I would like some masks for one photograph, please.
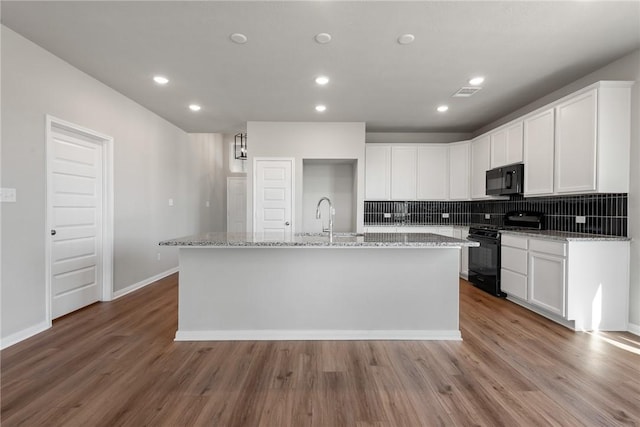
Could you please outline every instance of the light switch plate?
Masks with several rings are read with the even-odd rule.
[[[489,214],[485,214],[484,216],[485,220],[487,220],[491,219],[491,215]]]
[[[0,191],[0,202],[16,202],[17,193],[15,188],[1,188]]]
[[[206,201],[205,203],[205,207],[210,207],[210,201]]]
[[[171,197],[168,201],[168,206],[174,206],[174,201]]]
[[[442,213],[442,218],[446,219],[450,217],[450,214],[448,213]]]
[[[585,224],[586,222],[586,216],[576,216],[576,223],[581,224]]]
[[[385,213],[383,214],[384,218],[391,218],[391,213]]]

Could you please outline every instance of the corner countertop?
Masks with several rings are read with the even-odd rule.
[[[270,238],[261,233],[240,233],[210,232],[159,242],[160,246],[195,247],[239,248],[266,247],[346,247],[355,248],[359,247],[374,248],[418,248],[441,247],[459,247],[480,246],[477,242],[458,239],[430,233],[367,233],[363,234],[347,233],[335,233],[331,243],[327,233],[306,233],[296,234],[287,239],[275,238]]]
[[[630,241],[630,237],[594,234],[545,230],[500,230],[501,235],[510,235],[535,238],[548,240],[565,241]]]

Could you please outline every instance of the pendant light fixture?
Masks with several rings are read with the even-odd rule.
[[[235,159],[242,160],[247,160],[247,133],[239,133],[235,135],[234,144],[234,155]]]

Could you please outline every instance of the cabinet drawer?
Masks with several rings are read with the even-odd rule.
[[[501,246],[508,246],[516,248],[525,249],[526,251],[528,244],[528,239],[524,237],[519,237],[506,234],[501,234]]]
[[[529,250],[547,254],[562,256],[566,256],[566,244],[562,242],[557,242],[553,241],[543,240],[529,239]]]
[[[521,274],[515,273],[509,270],[501,269],[501,290],[509,295],[525,300],[527,299],[527,277]]]
[[[525,275],[527,274],[527,252],[526,250],[508,247],[502,247],[501,252],[501,266],[512,271]]]

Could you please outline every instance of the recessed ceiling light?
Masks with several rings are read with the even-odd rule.
[[[438,106],[437,109],[438,112],[445,112],[450,108],[446,105],[440,105],[442,106]]]
[[[484,77],[482,77],[478,76],[478,77],[471,78],[469,81],[469,84],[473,86],[478,86],[484,82]]]
[[[192,111],[196,112],[201,110],[201,106],[196,104],[191,104],[190,106],[189,104],[189,109]]]
[[[328,108],[324,105],[317,105],[315,108],[316,111],[318,112],[322,112],[326,111],[326,108]]]
[[[332,36],[328,33],[320,33],[315,36],[315,41],[320,44],[324,44],[328,43],[332,40]]]
[[[329,82],[329,78],[325,76],[318,76],[315,80],[315,82],[319,85],[325,85]]]
[[[168,83],[169,81],[169,79],[163,76],[161,76],[157,75],[159,76],[154,76],[153,79],[156,83],[160,85],[164,85]]]
[[[248,40],[248,39],[245,34],[239,33],[234,33],[230,35],[230,39],[235,43],[240,44],[245,44]]]
[[[397,40],[399,44],[406,45],[406,44],[410,44],[415,41],[415,36],[411,34],[404,34],[400,36],[399,36]]]

